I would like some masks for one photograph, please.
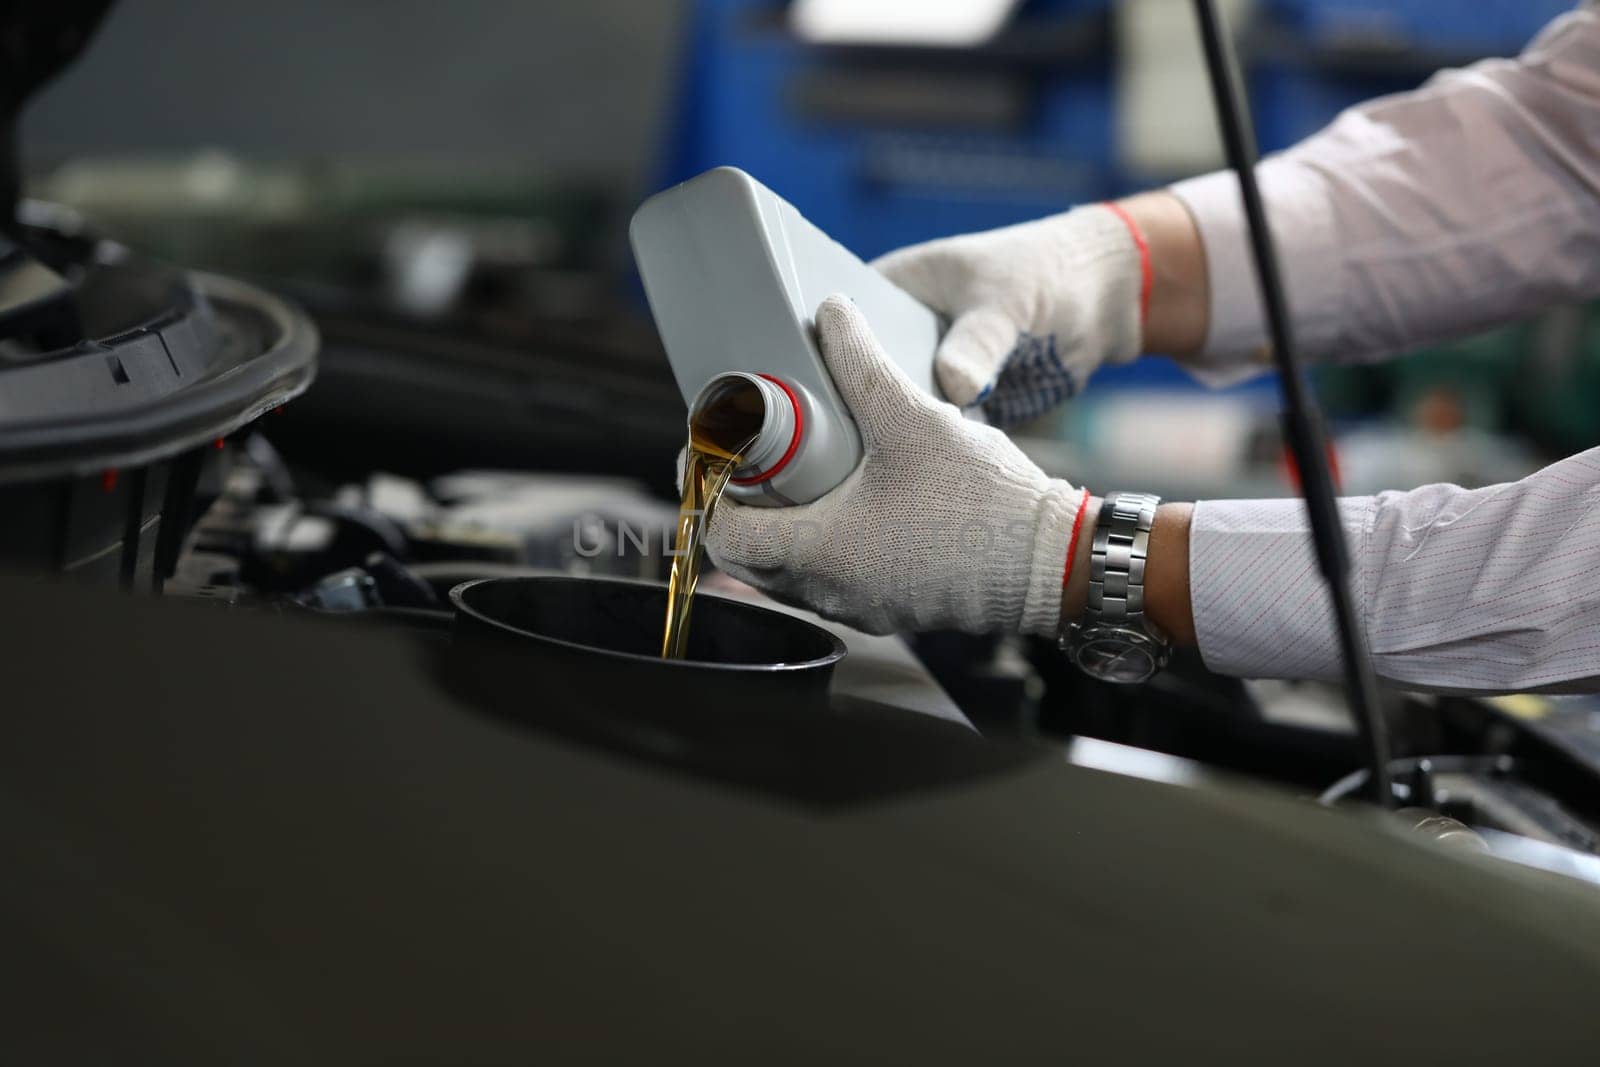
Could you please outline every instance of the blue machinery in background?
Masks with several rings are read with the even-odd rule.
[[[1385,94],[1414,88],[1440,68],[1460,66],[1485,57],[1515,55],[1546,23],[1575,6],[1575,0],[1332,0],[1263,0],[1244,50],[1249,69],[1251,103],[1265,151],[1285,147],[1317,131],[1345,108]]]
[[[1132,173],[1117,154],[1113,0],[1026,0],[992,41],[974,48],[815,45],[796,38],[787,25],[787,0],[694,0],[685,57],[685,76],[670,125],[662,186],[723,163],[742,167],[766,183],[827,232],[864,257],[933,237],[1010,224],[1123,193],[1175,176]],[[1574,5],[1568,0],[1257,0],[1243,46],[1259,139],[1265,151],[1283,147],[1315,131],[1352,103],[1418,85],[1431,71],[1489,55],[1514,55],[1546,21]],[[1178,381],[1147,360],[1114,372],[1123,379]]]
[[[684,92],[679,102],[663,185],[720,164],[738,165],[769,185],[811,220],[865,258],[936,235],[990,228],[1062,210],[1066,205],[1104,197],[1115,192],[1111,29],[1108,0],[1042,0],[1024,5],[995,39],[978,48],[818,46],[797,39],[789,29],[783,0],[700,0],[694,5]]]

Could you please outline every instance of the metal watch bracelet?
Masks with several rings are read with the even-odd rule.
[[[1144,582],[1150,535],[1160,498],[1152,494],[1120,492],[1106,495],[1092,538],[1088,587],[1084,622],[1144,627]]]

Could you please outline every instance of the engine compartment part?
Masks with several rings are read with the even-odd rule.
[[[68,345],[0,362],[0,484],[86,474],[163,460],[227,435],[304,392],[314,376],[317,335],[308,318],[282,301],[249,285],[216,276],[188,274],[124,259],[80,264],[72,301],[84,332]],[[0,328],[9,339],[32,325],[0,320]]]
[[[119,582],[126,588],[156,593],[175,571],[181,546],[196,513],[201,476],[226,437],[307,390],[316,372],[317,333],[305,315],[274,296],[240,282],[150,263],[82,232],[69,217],[57,215],[52,225],[30,224],[23,229],[29,244],[5,243],[0,254],[0,493],[0,565],[12,570]],[[35,206],[34,219],[50,214]]]

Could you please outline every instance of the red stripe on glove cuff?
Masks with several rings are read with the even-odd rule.
[[[1076,553],[1076,546],[1078,542],[1086,511],[1086,506],[1090,495],[1089,490],[1085,487],[1083,494],[1072,529],[1066,555],[1062,587],[1066,587],[1069,581]]]
[[[1148,242],[1140,227],[1120,204],[1108,201],[1104,205],[1116,215],[1127,227],[1139,253],[1141,278],[1139,297],[1140,322],[1142,327],[1147,321],[1153,280],[1153,274]]]

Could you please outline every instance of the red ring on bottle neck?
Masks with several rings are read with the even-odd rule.
[[[758,374],[757,376],[775,384],[783,391],[790,401],[794,415],[794,426],[791,438],[786,450],[780,458],[771,468],[759,474],[743,478],[730,478],[730,483],[741,486],[751,486],[766,482],[782,471],[796,454],[800,443],[804,425],[803,408],[791,387],[780,379],[768,374]]]

